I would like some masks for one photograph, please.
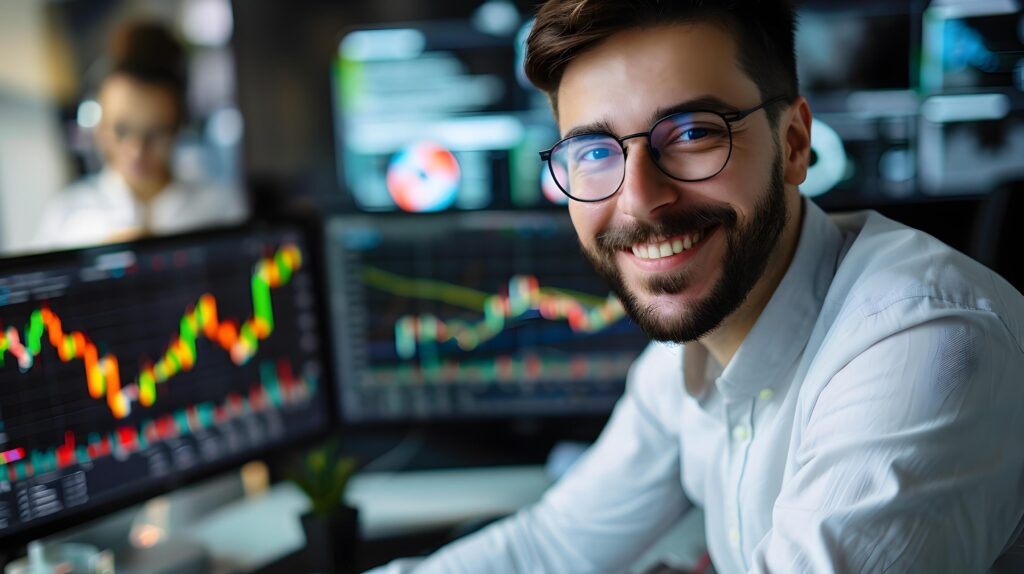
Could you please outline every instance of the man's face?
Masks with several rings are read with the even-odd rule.
[[[688,183],[667,178],[653,163],[643,137],[627,141],[626,177],[616,195],[597,203],[570,202],[570,213],[585,255],[623,301],[632,318],[655,340],[694,341],[716,328],[739,307],[765,271],[788,219],[780,144],[763,110],[732,124],[733,150],[724,171],[704,182]],[[580,55],[566,70],[558,90],[560,132],[588,126],[620,136],[646,131],[663,111],[697,99],[715,98],[728,106],[714,111],[725,112],[751,108],[762,102],[757,86],[738,65],[735,44],[728,32],[708,24],[687,24],[623,31]],[[661,246],[679,242],[692,244],[688,250],[663,256]]]
[[[107,79],[101,87],[99,98],[103,116],[97,132],[98,143],[108,165],[124,177],[132,188],[143,188],[164,184],[169,176],[169,167],[178,121],[178,107],[173,91],[161,85],[142,82],[122,74],[116,74]]]

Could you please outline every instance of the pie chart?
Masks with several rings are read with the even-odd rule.
[[[458,162],[451,151],[435,143],[421,141],[408,146],[397,152],[391,159],[387,170],[386,183],[389,194],[400,209],[409,212],[421,213],[442,211],[452,206],[457,198],[461,173]]]

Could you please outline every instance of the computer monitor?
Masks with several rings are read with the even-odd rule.
[[[426,421],[607,414],[622,391],[628,368],[648,340],[624,313],[623,308],[579,252],[576,236],[565,212],[473,212],[440,216],[338,217],[327,222],[325,255],[336,339],[335,358],[342,385],[338,394],[341,414],[347,422]]]
[[[220,231],[0,261],[0,544],[5,548],[156,494],[181,483],[218,471],[325,430],[331,418],[327,389],[313,260],[305,234],[298,228],[282,227],[273,229]]]
[[[918,193],[915,152],[919,101],[916,91],[919,54],[921,12],[912,3],[870,0],[855,5],[851,3],[805,2],[799,7],[799,25],[796,36],[797,63],[801,92],[809,101],[814,117],[811,140],[813,149],[809,174],[800,189],[804,194],[816,198],[826,208],[845,209],[879,205],[904,200]]]
[[[404,211],[413,213],[554,206],[566,201],[542,166],[536,153],[559,139],[546,98],[527,81],[522,71],[523,47],[530,24],[513,23],[497,30],[476,19],[351,30],[342,36],[333,64],[334,110],[339,185],[357,210],[372,212]]]

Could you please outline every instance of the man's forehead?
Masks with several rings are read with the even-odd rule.
[[[615,132],[629,132],[647,129],[652,115],[658,110],[671,108],[691,100],[716,99],[739,106],[755,103],[759,93],[757,86],[740,66],[734,37],[723,26],[706,23],[685,23],[624,30],[578,55],[567,67],[558,88],[559,128],[563,134],[577,127],[603,121],[609,123]]]

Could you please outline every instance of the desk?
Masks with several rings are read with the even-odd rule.
[[[388,473],[358,474],[351,479],[347,495],[348,502],[359,509],[363,540],[370,541],[453,527],[467,521],[491,518],[508,514],[536,501],[551,484],[542,466],[524,466]],[[302,549],[305,541],[299,518],[308,508],[308,501],[292,483],[281,483],[272,487],[265,495],[228,504],[194,524],[180,536],[207,547],[212,556],[213,572],[217,574],[253,571]]]
[[[538,500],[551,483],[542,466],[518,466],[388,473],[364,473],[353,476],[346,496],[350,504],[359,507],[363,542],[360,567],[369,567],[392,558],[429,551],[447,541],[456,525],[507,515]],[[260,572],[266,574],[306,572],[301,554],[306,541],[298,518],[308,510],[308,501],[299,489],[289,482],[276,484],[260,497],[239,498],[232,480],[223,477],[216,483],[198,486],[170,495],[169,506],[202,504],[214,509],[170,530],[171,540],[207,549],[213,574]],[[639,573],[660,559],[681,566],[693,564],[703,551],[703,515],[696,509],[654,544],[630,569]],[[109,548],[111,540],[126,540],[128,528],[140,510],[134,509],[110,517],[110,530],[118,533],[91,539],[81,531],[62,538]],[[138,555],[128,572],[154,572],[165,563],[164,554],[177,551],[172,543],[164,549]],[[156,561],[156,567],[145,566]],[[215,504],[217,500],[230,502]]]

